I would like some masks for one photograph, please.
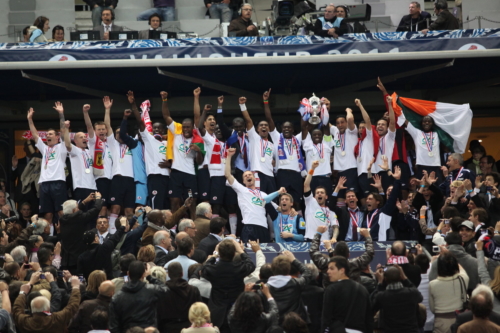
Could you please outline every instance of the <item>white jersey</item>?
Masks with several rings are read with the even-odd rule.
[[[173,157],[172,169],[182,172],[190,174],[195,175],[194,159],[196,158],[196,152],[190,149],[190,147],[193,137],[189,138],[185,138],[182,134],[175,134],[175,122],[172,122],[168,128],[174,136],[173,151]]]
[[[415,144],[416,158],[416,165],[433,166],[441,166],[440,155],[440,148],[439,150],[440,141],[437,132],[426,133],[422,131],[417,129],[409,122],[408,123],[406,129],[413,139]]]
[[[206,156],[205,156],[208,162],[208,166],[210,177],[223,176],[225,175],[225,166],[227,159],[227,150],[226,142],[221,141],[217,139],[215,135],[211,134],[206,131],[203,137],[205,145]],[[217,153],[217,156],[214,156],[214,160],[212,162],[212,155]],[[214,153],[214,147],[216,147],[216,153]]]
[[[65,166],[65,162],[67,155],[67,149],[64,143],[59,143],[51,147],[50,147],[43,142],[41,138],[38,138],[36,145],[42,155],[41,171],[40,176],[38,183],[53,181],[66,181]]]
[[[301,135],[298,135],[292,138],[288,139],[284,138],[283,146],[287,159],[280,159],[278,150],[281,134],[277,130],[270,132],[270,134],[272,139],[275,144],[275,157],[276,161],[277,169],[291,170],[293,171],[300,172],[299,157],[298,153],[301,148]]]
[[[383,165],[382,156],[386,156],[388,159],[388,165],[390,170],[392,170],[392,158],[394,147],[396,135],[396,131],[392,132],[389,129],[386,135],[380,138],[379,143],[377,158],[372,167],[372,173],[378,173],[383,170],[378,165]]]
[[[336,126],[331,126],[330,129],[334,142],[334,161],[333,165],[335,171],[344,171],[353,168],[357,167],[356,159],[354,153],[354,149],[358,142],[358,131],[357,127],[351,131],[348,127],[342,135]]]
[[[120,175],[124,177],[129,177],[134,178],[133,165],[133,161],[132,152],[126,144],[120,144],[115,138],[113,133],[112,135],[108,136],[107,141],[108,146],[113,162],[112,173],[113,177],[117,175]]]
[[[252,171],[256,171],[261,172],[267,176],[274,177],[273,168],[272,162],[275,154],[275,147],[277,147],[277,143],[273,144],[270,140],[261,139],[263,138],[255,131],[255,126],[248,130],[249,146],[249,150],[250,164],[252,168]],[[271,139],[274,134],[275,131],[270,132]]]
[[[366,135],[364,139],[359,143],[359,153],[357,161],[358,176],[364,173],[367,173],[370,162],[374,155],[373,132],[373,131],[366,128]]]
[[[82,149],[72,144],[72,148],[69,153],[70,157],[72,174],[73,184],[73,190],[78,188],[96,190],[96,185],[93,173],[93,158],[94,152],[92,146],[89,146],[89,149]]]
[[[268,227],[267,223],[264,198],[267,194],[257,189],[253,190],[246,187],[241,184],[235,179],[232,185],[227,182],[226,183],[227,186],[231,186],[234,191],[235,191],[237,195],[238,203],[240,209],[242,213],[242,223],[245,224],[259,225],[267,229]]]
[[[162,162],[166,157],[166,141],[159,141],[152,135],[146,130],[140,133],[143,140],[145,148],[145,152],[144,156],[146,171],[147,175],[156,174],[160,175],[169,176],[169,172],[168,169],[159,167],[158,164]]]
[[[319,161],[319,165],[314,171],[314,176],[321,175],[326,175],[331,174],[331,165],[330,161],[333,148],[333,141],[331,136],[323,136],[322,142],[318,144],[314,144],[309,133],[306,138],[302,143],[305,154],[307,170],[311,170],[313,161]]]
[[[112,179],[113,173],[112,167],[113,165],[113,160],[111,154],[111,153],[107,140],[103,143],[103,153],[102,158],[104,174],[101,176],[96,176],[95,178],[96,180],[102,178],[108,179]],[[93,148],[92,149],[95,151],[96,138],[95,134],[93,138],[89,137],[88,146]]]
[[[321,240],[331,240],[331,230],[333,226],[339,226],[336,214],[327,207],[321,207],[317,201],[314,197],[311,192],[308,196],[304,196],[305,204],[306,207],[305,212],[306,230],[305,234],[305,238],[312,239],[317,232],[318,226],[327,226],[329,231],[322,234]]]

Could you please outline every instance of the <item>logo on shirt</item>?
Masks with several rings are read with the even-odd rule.
[[[266,147],[266,151],[265,154],[269,156],[272,156],[272,150],[269,146],[267,149]]]
[[[50,153],[48,158],[49,162],[51,160],[55,160],[56,154],[56,152],[54,151]]]
[[[427,139],[423,138],[422,137],[421,144],[425,146],[427,145],[426,140]],[[432,140],[432,146],[434,146],[435,140],[436,138],[433,137]],[[430,137],[429,140],[430,142]]]
[[[261,208],[264,204],[263,205],[263,200],[257,197],[252,197],[251,201],[253,205],[261,206]]]
[[[283,225],[283,232],[288,232],[292,233],[293,232],[293,228],[292,224],[287,224]]]
[[[162,154],[166,154],[166,149],[165,145],[161,145],[163,146],[159,146],[159,153]]]
[[[330,222],[324,212],[320,211],[317,211],[315,214],[315,218],[322,222],[322,223],[329,224],[330,224]]]
[[[186,153],[189,149],[189,145],[184,145],[184,143],[181,143],[178,147],[179,152],[184,153]]]
[[[341,145],[340,140],[333,140],[334,142],[334,146],[337,148],[341,148]]]

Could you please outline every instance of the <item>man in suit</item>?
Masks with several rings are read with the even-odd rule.
[[[149,17],[149,22],[150,28],[148,29],[139,31],[139,39],[149,39],[149,32],[152,31],[161,31],[162,21],[162,20],[159,14],[155,13]]]
[[[207,259],[207,255],[203,250],[197,249],[195,248],[194,252],[193,253],[190,257],[190,258],[198,263],[199,263],[203,264],[206,260]],[[191,236],[186,232],[182,231],[177,234],[175,238],[175,242],[177,247],[178,248],[180,241],[184,238],[188,236]],[[166,263],[178,257],[179,253],[178,250],[172,250],[174,251],[170,251],[166,256],[166,260],[165,263]]]
[[[93,230],[99,238],[99,244],[103,244],[104,240],[105,241],[112,236],[112,234],[108,232],[109,226],[109,221],[107,217],[105,216],[99,216],[97,219],[96,224],[96,228],[94,229]]]
[[[198,249],[204,251],[207,256],[213,253],[218,243],[222,241],[225,229],[226,222],[227,222],[224,218],[220,217],[215,217],[210,222],[210,234],[202,240],[199,244]]]
[[[24,194],[22,192],[23,184],[21,180],[21,177],[27,165],[32,157],[40,157],[40,153],[32,154],[31,151],[35,151],[36,148],[31,140],[27,140],[24,144],[24,149],[26,156],[19,159],[15,154],[12,158],[12,179],[16,184],[14,194],[14,199],[19,208],[22,203],[27,202],[31,205],[33,215],[34,214],[38,213],[38,199],[36,195],[36,190],[35,183],[31,184],[30,191]]]
[[[195,248],[197,248],[201,240],[208,236],[210,232],[210,220],[212,217],[212,209],[210,204],[206,202],[203,202],[197,205],[195,215],[196,213],[196,218],[194,219],[194,223],[196,227],[196,232],[193,238],[195,244]]]
[[[169,256],[169,251],[171,247],[171,240],[170,233],[164,230],[160,230],[155,233],[153,237],[153,243],[155,247],[155,257],[154,264],[158,266],[164,266],[166,263]]]
[[[123,31],[123,27],[114,24],[113,22],[115,18],[115,17],[113,9],[104,9],[101,14],[101,17],[102,21],[101,25],[95,26],[94,25],[93,30],[99,31],[102,40],[109,40],[109,32],[112,31]]]

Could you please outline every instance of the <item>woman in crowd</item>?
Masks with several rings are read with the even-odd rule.
[[[48,42],[48,41],[44,34],[50,29],[49,20],[46,16],[40,16],[36,18],[36,19],[32,26],[31,26],[29,30],[30,36],[30,42]]]
[[[189,320],[192,324],[191,327],[182,330],[181,333],[219,333],[219,329],[213,326],[210,322],[210,312],[206,304],[200,302],[196,302],[190,307],[189,314]]]
[[[155,253],[154,246],[152,245],[148,245],[140,248],[140,249],[137,256],[137,260],[142,261],[149,264],[151,268],[155,266],[154,261],[155,257]]]
[[[31,235],[28,240],[28,244],[27,253],[29,257],[29,262],[38,262],[38,258],[37,253],[41,244],[43,243],[43,238],[39,235]]]
[[[269,327],[278,324],[278,308],[276,302],[272,297],[267,284],[261,284],[260,286],[262,294],[268,299],[269,305],[269,312],[264,314],[261,298],[254,288],[255,284],[252,283],[245,286],[245,292],[238,297],[229,314],[228,320],[232,332],[253,333],[265,333]]]
[[[458,263],[456,257],[446,251],[446,249],[443,245],[441,248],[442,253],[438,258],[438,263],[437,267],[438,273],[438,278],[429,283],[429,300],[430,310],[435,314],[434,333],[447,333],[451,332],[450,327],[456,321],[456,310],[463,310],[463,304],[466,299],[466,294],[469,282],[469,278],[466,272]]]
[[[49,40],[49,42],[59,42],[66,41],[64,38],[64,27],[63,27],[60,25],[56,25],[52,30],[52,39]]]
[[[348,12],[349,12],[346,6],[340,5],[335,7],[335,12],[337,19],[337,20],[341,18],[344,19],[348,17]],[[351,24],[347,23],[346,25],[348,30],[348,33],[353,33],[354,31],[353,26],[352,28]]]
[[[87,282],[87,286],[86,291],[82,294],[81,301],[82,302],[86,300],[96,299],[99,293],[99,286],[100,286],[102,282],[106,281],[106,274],[101,270],[95,270],[90,274]]]

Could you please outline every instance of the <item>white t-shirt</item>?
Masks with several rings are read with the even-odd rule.
[[[240,209],[242,213],[242,223],[247,224],[258,225],[263,227],[268,228],[265,207],[265,203],[263,199],[267,194],[258,190],[259,189],[252,190],[246,187],[241,184],[235,179],[232,185],[227,182],[226,183],[227,186],[231,186],[234,191],[235,191],[237,195],[238,203]]]
[[[440,148],[439,150],[440,141],[437,132],[425,133],[423,131],[416,129],[409,121],[406,128],[406,129],[413,139],[415,144],[416,156],[416,165],[433,166],[441,166],[440,157]],[[429,150],[428,143],[430,146],[432,141],[432,155],[434,156],[429,156]]]
[[[295,144],[292,138],[288,139],[284,138],[283,147],[287,158],[282,160],[279,159],[279,155],[278,148],[281,135],[277,130],[270,132],[271,136],[276,148],[275,151],[275,157],[277,164],[277,169],[282,169],[295,171],[300,172],[300,169],[298,156],[298,152],[301,148],[301,143],[300,136],[295,136]]]
[[[73,189],[79,188],[97,190],[96,185],[93,173],[93,167],[92,169],[94,155],[93,146],[89,146],[89,149],[82,149],[72,144],[72,149],[69,153],[70,157],[72,173],[73,185]]]
[[[367,173],[369,163],[373,157],[374,153],[373,136],[373,131],[367,129],[365,138],[360,142],[359,150],[359,154],[357,160],[358,176],[364,173]]]
[[[372,173],[378,173],[383,170],[378,166],[383,164],[382,159],[382,155],[385,155],[388,159],[388,165],[390,170],[392,170],[392,158],[394,147],[396,135],[396,131],[392,132],[389,129],[386,135],[380,138],[379,143],[377,158],[372,167]]]
[[[106,179],[112,179],[113,173],[112,167],[113,165],[113,161],[109,147],[107,140],[103,145],[103,160],[104,174],[101,176],[95,177],[95,179],[105,178]],[[96,138],[95,134],[93,138],[89,138],[88,145],[95,151]],[[93,155],[92,158],[94,157]]]
[[[272,162],[275,154],[275,145],[271,141],[262,139],[260,135],[255,131],[255,126],[248,130],[249,146],[249,150],[250,164],[252,168],[252,171],[256,171],[261,172],[270,177],[274,177]],[[275,130],[269,133],[272,139],[274,132],[278,132]],[[260,160],[264,157],[264,161]],[[277,142],[276,145],[277,148]]]
[[[160,175],[169,176],[169,172],[168,169],[159,167],[158,164],[163,161],[166,157],[166,141],[159,141],[152,135],[146,130],[140,133],[143,140],[145,148],[145,163],[146,171],[147,175],[156,174]]]
[[[208,166],[210,177],[221,176],[225,176],[225,164],[227,160],[227,153],[226,149],[227,149],[226,143],[218,140],[215,135],[209,134],[207,130],[203,137],[205,145],[206,157],[207,162],[208,160]],[[220,146],[219,152],[220,158],[221,163],[211,163],[211,158],[214,150],[214,146]]]
[[[358,142],[358,131],[357,127],[352,131],[347,128],[342,136],[336,126],[331,126],[330,128],[331,134],[333,138],[334,144],[334,161],[333,165],[335,170],[340,171],[344,171],[353,168],[357,167],[356,159],[354,155],[354,149]],[[342,156],[342,152],[344,152],[344,156]]]
[[[339,226],[336,214],[327,207],[321,207],[317,201],[314,197],[311,192],[308,196],[304,196],[305,204],[306,207],[305,212],[306,230],[305,234],[305,238],[313,239],[317,231],[318,226],[322,226],[326,225],[329,231],[322,234],[321,240],[330,240],[330,231],[333,226]]]
[[[194,150],[190,150],[189,145],[190,147],[193,137],[187,139],[182,134],[175,134],[175,122],[172,122],[168,128],[174,136],[173,157],[172,169],[186,173],[190,174],[195,175],[194,159],[196,158],[196,153]]]
[[[133,165],[133,161],[132,152],[126,144],[121,144],[115,139],[114,134],[107,137],[107,141],[108,147],[112,157],[113,161],[112,173],[113,177],[117,175],[134,178]]]
[[[45,182],[53,181],[66,180],[65,167],[65,162],[67,155],[67,151],[66,146],[62,143],[57,144],[52,147],[50,147],[43,142],[42,139],[38,138],[36,145],[42,155],[41,171],[39,180],[38,184]]]
[[[333,149],[333,141],[331,136],[323,136],[322,142],[317,145],[314,144],[309,133],[306,138],[302,143],[305,154],[307,170],[311,170],[313,162],[317,160],[320,161],[319,165],[314,171],[314,175],[324,175],[331,174],[331,166],[330,162],[331,156]]]

